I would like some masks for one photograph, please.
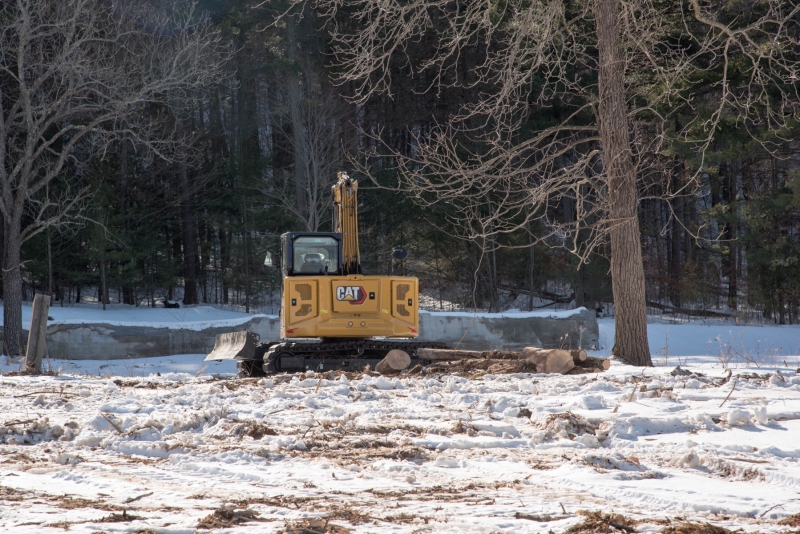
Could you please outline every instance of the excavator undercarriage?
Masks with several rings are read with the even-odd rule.
[[[244,331],[218,335],[214,349],[205,360],[216,360],[231,359],[236,361],[241,376],[253,377],[288,372],[343,370],[348,371],[363,371],[368,364],[373,369],[391,350],[402,350],[412,358],[409,368],[419,364],[426,365],[431,362],[417,358],[417,350],[421,348],[449,348],[443,343],[412,340],[338,339],[330,339],[299,341],[284,340],[284,341],[260,343],[258,334]]]

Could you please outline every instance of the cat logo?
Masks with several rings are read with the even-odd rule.
[[[354,305],[360,305],[366,300],[366,293],[363,287],[357,286],[340,286],[336,288],[336,298],[340,301],[347,301]]]

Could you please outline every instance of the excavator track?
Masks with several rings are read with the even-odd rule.
[[[398,349],[407,352],[411,358],[411,366],[430,363],[416,357],[416,351],[421,348],[448,348],[445,343],[418,341],[396,341],[363,339],[361,340],[326,341],[316,343],[306,343],[289,341],[260,343],[255,347],[254,359],[239,361],[237,365],[240,371],[240,376],[263,376],[285,372],[324,371],[334,370],[361,371],[368,365],[372,368],[385,357],[390,350]]]

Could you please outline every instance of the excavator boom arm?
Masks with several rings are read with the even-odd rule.
[[[356,180],[351,180],[346,173],[338,173],[338,182],[332,187],[333,205],[333,231],[342,234],[342,254],[343,274],[347,275],[354,274],[361,274],[358,229],[358,201],[357,196],[358,184]]]

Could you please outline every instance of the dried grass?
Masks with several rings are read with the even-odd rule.
[[[33,494],[32,492],[24,491],[4,486],[0,486],[0,501],[6,501],[17,502],[26,500],[30,498]]]
[[[570,412],[550,414],[544,423],[537,423],[536,426],[546,431],[545,439],[550,440],[559,437],[573,439],[577,436],[583,434],[595,435],[598,424],[588,420],[581,416]]]
[[[619,514],[606,514],[599,511],[588,511],[582,510],[577,512],[586,518],[583,522],[566,530],[564,534],[580,534],[613,533],[622,532],[631,533],[636,532],[635,526],[639,522]]]
[[[779,521],[778,524],[780,525],[794,527],[800,527],[800,514],[794,514]]]
[[[123,510],[121,514],[113,513],[105,517],[100,519],[92,522],[106,523],[123,522],[127,522],[144,519],[143,517],[131,514],[127,514],[127,510]]]
[[[725,528],[706,523],[701,523],[683,522],[677,525],[671,525],[660,531],[660,534],[730,534],[733,532]]]
[[[329,518],[305,518],[286,524],[283,530],[279,530],[277,534],[348,534],[352,530],[344,526],[335,524],[329,522]]]
[[[55,504],[60,508],[69,510],[76,509],[92,508],[98,510],[116,512],[122,511],[125,515],[125,510],[120,506],[101,501],[81,498],[71,498],[67,496],[54,498]]]
[[[214,529],[227,528],[244,523],[254,521],[263,521],[254,510],[247,509],[245,510],[235,510],[231,508],[222,508],[210,514],[198,522],[197,528],[208,529]]]
[[[278,435],[277,431],[263,424],[253,421],[244,421],[232,429],[232,435],[240,439],[245,436],[248,436],[255,440],[258,440],[265,436],[273,436]]]

